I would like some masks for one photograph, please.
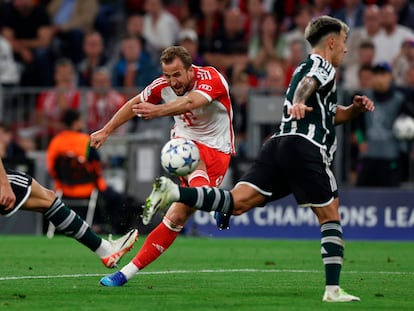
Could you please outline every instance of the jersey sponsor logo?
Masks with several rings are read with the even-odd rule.
[[[199,84],[199,89],[202,90],[208,91],[208,92],[212,91],[212,86],[207,84],[201,84],[200,86]]]
[[[197,78],[200,80],[212,80],[211,73],[209,71],[201,69],[200,68],[197,72]]]

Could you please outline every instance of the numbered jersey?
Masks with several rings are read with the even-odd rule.
[[[233,113],[231,103],[228,84],[224,77],[213,67],[203,67],[193,66],[195,77],[195,83],[192,91],[197,92],[207,98],[210,103],[186,113],[174,116],[175,124],[171,136],[174,137],[184,137],[226,153],[234,153],[234,136],[232,124]],[[140,93],[140,100],[155,104],[160,104],[172,101],[178,97],[168,84],[165,78],[162,77],[155,80]]]

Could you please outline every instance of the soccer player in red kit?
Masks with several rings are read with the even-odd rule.
[[[175,123],[171,131],[171,138],[178,137],[186,138],[195,142],[200,151],[201,162],[195,171],[182,178],[182,184],[188,186],[213,186],[217,187],[221,184],[229,165],[231,156],[234,152],[234,135],[232,125],[233,114],[229,92],[229,87],[225,78],[213,67],[200,67],[193,65],[191,57],[187,50],[180,46],[172,46],[165,49],[160,58],[163,76],[155,80],[140,93],[125,104],[102,129],[91,134],[91,146],[99,148],[113,131],[136,115],[146,120],[150,120],[158,117],[173,116]],[[161,222],[148,236],[142,247],[132,261],[117,272],[102,278],[100,283],[105,286],[122,286],[139,271],[158,258],[173,242],[189,218],[196,211],[192,207],[181,203],[174,203],[168,211]],[[143,223],[147,225],[156,211],[153,209],[143,215]]]

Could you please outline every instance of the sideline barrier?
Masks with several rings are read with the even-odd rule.
[[[414,191],[397,189],[362,189],[340,189],[340,210],[345,240],[391,240],[414,241]],[[316,217],[309,208],[298,208],[293,196],[289,196],[281,200],[272,202],[261,208],[256,208],[241,216],[232,216],[230,230],[219,231],[211,214],[203,212],[197,212],[186,226],[189,235],[213,236],[218,238],[231,237],[313,239],[320,239],[319,225]]]

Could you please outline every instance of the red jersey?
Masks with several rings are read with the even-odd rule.
[[[192,90],[204,96],[209,102],[208,104],[183,114],[174,116],[175,124],[172,130],[171,137],[183,137],[200,143],[228,154],[234,153],[234,135],[232,123],[233,118],[233,114],[228,84],[224,77],[214,67],[200,67],[193,65],[195,76],[195,83]],[[160,77],[147,86],[140,94],[140,101],[156,104],[173,101],[178,97],[169,85],[164,77]]]

